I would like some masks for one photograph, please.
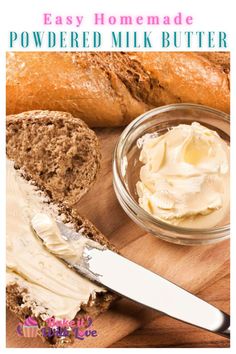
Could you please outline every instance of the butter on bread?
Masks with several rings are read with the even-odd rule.
[[[63,221],[69,223],[77,232],[83,232],[83,235],[104,245],[114,250],[114,248],[95,226],[87,219],[79,215],[74,205],[95,181],[99,167],[100,155],[97,137],[80,119],[76,119],[69,114],[60,112],[38,111],[31,111],[19,115],[7,117],[7,157],[15,162],[15,168],[19,169],[18,174],[22,172],[21,178],[34,184],[45,197],[50,205],[57,210],[59,214],[63,215]],[[22,321],[28,316],[36,317],[39,325],[43,327],[43,314],[47,313],[47,309],[42,303],[38,303],[37,295],[32,296],[30,289],[24,286],[24,278],[21,279],[22,274],[17,275],[17,268],[15,280],[7,283],[7,305]],[[96,292],[95,296],[91,296],[87,302],[82,304],[80,309],[76,316],[78,317],[88,314],[94,317],[108,308],[116,296],[107,290],[106,292]],[[47,339],[50,344],[57,347],[71,345],[74,336],[64,338],[58,338],[54,337]]]

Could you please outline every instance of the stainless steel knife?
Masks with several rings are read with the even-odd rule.
[[[176,319],[226,337],[230,339],[230,316],[213,306],[175,284],[114,252],[94,241],[90,240],[69,228],[61,222],[56,222],[63,239],[71,245],[75,244],[79,242],[80,246],[76,260],[71,260],[57,253],[56,255],[81,274],[93,281],[104,286],[109,289],[136,302],[163,313]],[[32,226],[45,245],[45,240],[42,239],[40,233],[34,225]]]

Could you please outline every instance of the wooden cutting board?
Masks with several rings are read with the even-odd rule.
[[[97,133],[100,139],[103,157],[100,175],[96,183],[89,192],[80,202],[78,206],[79,212],[89,218],[126,257],[163,276],[190,291],[196,294],[214,283],[223,276],[229,273],[229,241],[224,241],[216,244],[204,246],[181,246],[165,242],[147,233],[131,221],[123,211],[117,200],[112,187],[112,158],[114,147],[120,134],[121,129],[98,129]],[[138,328],[158,318],[159,314],[155,311],[151,310],[123,298],[109,310],[94,321],[93,326],[98,332],[98,337],[84,340],[85,341],[76,340],[73,347],[107,347],[131,333]],[[7,347],[47,347],[39,338],[24,338],[16,336],[16,326],[18,322],[15,316],[7,311]],[[142,283],[140,278],[140,287]]]

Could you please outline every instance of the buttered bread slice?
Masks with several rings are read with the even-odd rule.
[[[95,181],[99,167],[100,155],[97,137],[81,120],[63,112],[33,111],[7,117],[7,227],[7,304],[11,310],[17,314],[22,321],[28,316],[35,316],[40,326],[44,326],[44,321],[49,317],[71,320],[84,314],[95,316],[107,309],[115,297],[112,293],[76,273],[60,260],[46,250],[34,233],[30,222],[34,215],[41,212],[60,220],[85,236],[104,244],[113,249],[104,236],[89,221],[78,214],[74,205]],[[72,336],[61,338],[51,338],[51,344],[58,346],[69,345],[73,339]]]

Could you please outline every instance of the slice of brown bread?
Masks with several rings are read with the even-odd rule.
[[[14,159],[17,165],[24,169],[27,173],[29,178],[34,180],[38,186],[49,194],[55,202],[61,202],[69,206],[74,204],[87,192],[89,188],[94,182],[96,178],[100,163],[100,156],[98,140],[95,134],[82,120],[75,118],[70,113],[50,111],[29,111],[16,115],[11,115],[7,117],[7,153],[10,159]]]
[[[24,178],[34,182],[38,188],[48,196],[51,203],[56,205],[58,212],[64,215],[64,221],[72,223],[76,231],[83,230],[83,234],[89,238],[97,241],[101,244],[107,245],[110,249],[115,250],[105,237],[90,221],[79,215],[73,206],[90,187],[95,181],[99,167],[100,155],[97,137],[93,131],[89,129],[84,122],[68,113],[48,111],[31,111],[7,117],[7,155],[9,159],[14,160],[16,168],[21,168],[24,173]],[[40,314],[34,313],[35,303],[37,306],[37,299],[27,299],[28,290],[16,282],[7,284],[7,305],[22,321],[29,316],[36,317],[40,327],[45,325]],[[76,316],[80,317],[86,314],[94,317],[106,310],[117,296],[108,291],[107,292],[97,293],[95,299],[91,297],[87,304],[82,305],[81,309]],[[70,345],[73,341],[73,333],[68,337],[59,338],[55,337],[47,339],[50,344],[57,347]]]

